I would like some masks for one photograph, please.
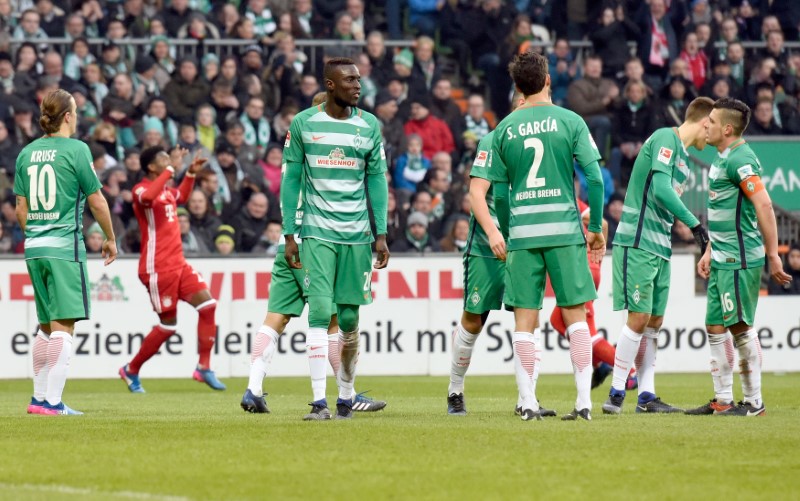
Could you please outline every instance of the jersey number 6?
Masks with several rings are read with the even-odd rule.
[[[538,178],[536,177],[541,164],[544,152],[544,147],[542,141],[538,138],[532,137],[524,140],[524,148],[532,148],[534,151],[534,158],[528,175],[526,184],[527,188],[539,188],[544,186],[546,181],[544,177]]]

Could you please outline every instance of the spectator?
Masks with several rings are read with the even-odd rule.
[[[128,74],[129,70],[124,59],[119,45],[110,40],[106,40],[102,46],[100,67],[103,75],[106,81],[110,81],[118,74]]]
[[[473,132],[465,131],[462,137],[463,145],[461,157],[457,166],[457,172],[462,174],[470,169],[475,158],[478,142],[477,137]]]
[[[680,54],[680,58],[687,62],[689,75],[688,76],[693,83],[696,89],[701,89],[705,83],[708,64],[708,59],[703,51],[701,51],[698,42],[696,33],[689,32],[685,36],[683,50]]]
[[[186,208],[189,214],[189,219],[192,230],[194,233],[207,249],[212,249],[217,229],[222,223],[220,219],[211,212],[208,199],[202,191],[195,189],[190,195],[186,204]]]
[[[236,25],[241,18],[239,11],[236,5],[232,3],[226,2],[219,11],[217,17],[216,22],[222,37],[227,38],[233,38],[235,33],[234,30]]]
[[[278,253],[278,249],[281,242],[282,234],[282,223],[277,221],[269,221],[263,234],[252,250],[252,254],[264,254],[269,257],[275,257]]]
[[[105,236],[98,222],[94,222],[87,228],[85,238],[85,246],[87,254],[93,255],[97,255],[101,254]]]
[[[315,17],[313,10],[312,0],[294,0],[292,12],[308,38],[319,35],[322,30],[321,21],[318,17]]]
[[[46,39],[49,35],[40,27],[41,19],[40,13],[33,9],[28,9],[21,14],[19,24],[15,29],[12,36],[15,40],[36,41]]]
[[[724,45],[718,48],[714,47],[710,48],[713,54],[712,59],[727,59],[727,49],[731,44],[740,42],[739,33],[739,26],[735,19],[731,17],[727,17],[720,23],[719,27],[717,41],[722,42]]]
[[[182,168],[187,168],[195,157],[210,158],[212,150],[206,149],[204,145],[198,140],[196,128],[193,122],[180,124],[179,131],[179,139],[178,146],[187,150],[188,154],[183,159],[183,163]]]
[[[411,86],[410,78],[413,70],[414,61],[413,60],[413,53],[407,49],[401,49],[393,58],[393,64],[394,74],[409,86],[409,94],[418,93],[423,93],[423,88],[415,88]]]
[[[403,202],[407,201],[417,190],[417,186],[424,178],[426,173],[431,167],[430,161],[422,156],[423,144],[422,138],[416,134],[410,134],[407,139],[407,151],[398,157],[393,175],[394,186],[398,197]]]
[[[200,142],[209,153],[214,150],[217,140],[220,135],[220,131],[215,122],[215,110],[210,104],[204,103],[197,108],[197,115],[195,125],[198,138]]]
[[[156,78],[157,65],[154,59],[150,56],[145,54],[139,56],[136,60],[134,67],[135,70],[132,78],[132,82],[135,98],[139,103],[148,102],[153,98],[158,96],[162,93]]]
[[[800,295],[800,244],[794,242],[791,246],[785,262],[784,271],[792,277],[792,281],[786,284],[777,284],[771,280],[768,291],[770,295]]]
[[[136,50],[128,41],[127,30],[121,19],[110,19],[106,27],[106,38],[115,42],[118,46],[120,50],[122,60],[128,69],[132,68],[134,62],[136,58]]]
[[[87,65],[96,61],[94,55],[90,53],[88,42],[86,38],[77,38],[72,41],[71,48],[64,59],[64,74],[72,80],[77,81],[81,78],[83,70]]]
[[[687,92],[691,84],[681,77],[671,77],[666,83],[662,90],[661,99],[658,103],[657,121],[663,126],[670,127],[678,127],[683,123],[686,109],[690,101],[690,97]]]
[[[241,207],[243,191],[247,188],[248,194],[255,188],[259,186],[254,174],[249,167],[244,166],[237,160],[235,148],[226,141],[221,141],[217,146],[214,157],[209,162],[211,169],[217,174],[220,194],[222,199],[222,209],[220,213],[222,220],[227,222]],[[264,173],[258,173],[261,178]]]
[[[265,44],[270,42],[272,34],[277,30],[277,24],[273,15],[272,11],[268,6],[267,0],[248,0],[244,15],[248,19],[252,21],[254,25],[254,36]]]
[[[115,166],[116,167],[106,169],[102,176],[102,194],[106,200],[110,212],[112,225],[115,235],[123,235],[132,213],[130,210],[132,201],[132,194],[130,190],[124,189],[127,182],[127,172],[123,167]],[[87,216],[91,211],[86,211]]]
[[[125,26],[128,33],[135,38],[145,38],[148,33],[147,31],[149,20],[152,16],[153,12],[147,12],[143,0],[125,0],[122,5],[122,9],[121,18]]]
[[[384,147],[387,158],[387,165],[390,171],[394,165],[395,160],[406,148],[406,137],[403,123],[397,116],[399,108],[396,100],[391,97],[387,91],[382,91],[376,96],[375,109],[375,114],[381,124],[384,143]]]
[[[102,103],[105,98],[109,94],[109,90],[105,82],[99,65],[95,63],[91,63],[84,68],[83,75],[83,81],[87,88],[88,92],[88,96],[93,103],[97,105],[99,114],[103,112]]]
[[[414,50],[414,63],[411,74],[411,81],[412,91],[417,91],[429,93],[434,82],[438,81],[441,77],[441,71],[436,63],[434,55],[435,44],[432,38],[425,36],[421,36],[416,39],[416,44]]]
[[[363,108],[370,110],[374,110],[375,100],[378,90],[378,86],[371,76],[372,69],[369,57],[364,53],[360,53],[355,56],[355,61],[361,77],[361,92],[359,100],[359,105]],[[351,1],[361,1],[359,0],[348,0]]]
[[[483,96],[477,94],[473,94],[469,96],[467,104],[467,112],[464,116],[464,124],[461,130],[470,131],[474,133],[479,141],[491,131],[491,127],[485,116],[486,110]]]
[[[372,77],[377,85],[380,87],[387,85],[388,81],[394,70],[393,67],[392,54],[387,51],[385,46],[383,34],[379,31],[371,31],[366,40],[366,52],[370,60],[372,71]]]
[[[745,67],[745,52],[742,44],[738,42],[735,42],[728,45],[726,49],[726,59],[730,67],[731,77],[740,89],[744,87],[746,70]]]
[[[243,167],[249,170],[254,168],[260,156],[257,147],[249,145],[245,143],[245,128],[239,120],[234,120],[229,122],[226,128],[224,142],[227,142],[233,148],[236,159],[240,162]]]
[[[459,107],[452,98],[452,84],[450,80],[446,78],[441,78],[433,83],[431,107],[430,112],[435,116],[441,119],[447,124],[451,131],[458,150],[460,150],[461,140],[464,130],[464,121]]]
[[[388,192],[387,213],[387,243],[390,247],[394,242],[403,237],[406,227],[405,220],[406,212],[399,205],[393,188],[389,188]]]
[[[409,10],[409,22],[412,27],[417,29],[420,34],[429,37],[433,37],[439,24],[439,12],[443,6],[446,0],[408,0]],[[388,0],[388,3],[397,0]]]
[[[645,80],[654,91],[659,92],[668,73],[670,61],[678,57],[678,39],[673,26],[667,14],[666,4],[665,0],[650,0],[649,7],[642,9],[643,15],[638,24],[642,27],[638,44],[638,56],[645,64]]]
[[[182,244],[184,254],[204,254],[209,253],[209,249],[203,239],[196,234],[191,226],[190,215],[186,208],[182,207],[178,207],[177,214]]]
[[[411,104],[408,92],[408,87],[404,79],[395,74],[390,79],[386,89],[389,95],[396,101],[398,108],[397,117],[403,122],[407,121],[411,113]]]
[[[150,54],[157,63],[155,78],[162,92],[171,80],[171,76],[174,72],[176,67],[176,63],[171,51],[168,38],[161,36],[157,36],[152,38],[153,47]]]
[[[655,115],[654,107],[647,98],[644,84],[640,82],[629,82],[625,88],[623,98],[615,107],[612,123],[614,134],[612,138],[612,155],[609,169],[618,186],[627,186],[634,162],[643,144],[659,124],[654,121]]]
[[[793,73],[789,59],[789,53],[785,47],[784,36],[782,32],[778,30],[774,30],[767,33],[766,40],[766,47],[761,54],[763,59],[767,59],[771,58],[775,62],[772,77],[776,85],[784,88],[788,94],[794,94],[796,87],[796,77]]]
[[[615,234],[618,226],[620,222],[623,210],[624,200],[624,194],[617,192],[610,197],[605,210],[604,217],[608,224],[608,229],[607,248],[611,250]]]
[[[437,241],[430,236],[428,232],[429,223],[427,216],[419,212],[412,212],[407,221],[407,228],[404,233],[403,237],[397,239],[390,248],[391,252],[404,253],[416,253],[423,254],[427,252],[438,252],[441,250]]]
[[[16,171],[16,164],[17,158],[22,148],[22,145],[13,140],[4,121],[0,120],[0,174],[5,177],[4,182],[13,182]]]
[[[231,255],[234,251],[238,250],[235,243],[236,232],[233,226],[227,225],[220,225],[217,230],[214,241],[216,252],[223,256]]]
[[[117,129],[113,124],[106,122],[100,122],[95,128],[91,137],[92,141],[89,144],[91,150],[94,147],[100,148],[98,154],[102,158],[102,162],[96,162],[94,167],[99,177],[102,173],[104,168],[112,168],[116,166],[120,159],[124,154],[124,149],[119,143]],[[95,160],[99,157],[93,153]]]
[[[15,100],[12,105],[14,116],[14,128],[13,135],[20,144],[27,144],[40,135],[40,131],[38,126],[33,119],[34,112],[33,105],[29,104],[27,100],[19,98]]]
[[[586,122],[603,158],[606,158],[606,150],[611,130],[611,123],[609,111],[612,105],[619,94],[619,89],[613,81],[602,77],[602,61],[596,56],[589,56],[584,60],[584,77],[574,81],[569,87],[567,97],[568,107],[583,117]],[[652,0],[656,2],[662,0]]]
[[[450,230],[447,235],[440,242],[440,249],[444,252],[454,252],[463,253],[467,246],[467,240],[469,233],[469,217],[459,216],[452,222]]]
[[[12,237],[6,233],[5,229],[5,225],[0,224],[0,254],[14,254],[14,247]]]
[[[640,29],[625,13],[621,5],[615,9],[607,5],[603,10],[600,18],[598,27],[590,33],[590,39],[593,43],[594,51],[603,61],[603,69],[602,76],[611,79],[620,79],[630,52],[627,45],[627,41],[638,39],[640,35]],[[552,79],[552,67],[550,71]]]
[[[164,97],[154,97],[148,102],[147,109],[147,113],[143,118],[143,122],[147,122],[148,118],[155,118],[161,122],[163,129],[163,135],[166,141],[169,145],[173,145],[177,144],[179,130],[176,122],[167,116],[167,105]]]
[[[781,127],[776,124],[773,113],[773,101],[768,98],[760,98],[753,111],[753,118],[745,131],[745,135],[779,135],[784,133]]]
[[[250,196],[246,203],[242,208],[239,213],[234,216],[231,221],[231,225],[237,229],[235,238],[236,248],[241,252],[251,252],[254,247],[258,242],[265,229],[269,220],[267,216],[269,208],[269,203],[266,195],[262,193],[254,192]]]
[[[221,129],[225,128],[229,122],[238,121],[238,117],[240,113],[240,99],[234,95],[234,86],[226,79],[222,78],[218,78],[213,84],[211,88],[211,104],[214,108],[215,113],[216,126]],[[227,63],[223,63],[223,72]]]
[[[300,109],[305,109],[311,106],[311,102],[315,94],[320,91],[320,86],[316,76],[309,74],[307,74],[302,76],[299,88],[299,92],[295,95],[297,101]]]
[[[14,253],[19,254],[24,252],[23,244],[24,240],[24,234],[16,218],[16,198],[12,195],[0,201],[0,214],[2,217],[2,224],[4,228],[4,234],[10,236],[12,240],[12,248]]]
[[[263,171],[267,189],[276,196],[279,195],[282,176],[282,149],[279,143],[272,143],[267,147],[265,157],[258,162]]]
[[[406,135],[417,134],[423,139],[423,157],[430,159],[436,152],[443,151],[452,154],[455,148],[453,138],[451,133],[445,122],[430,114],[431,98],[426,94],[411,97],[411,117],[404,127]]]
[[[438,223],[431,228],[430,233],[437,239],[442,238],[444,230],[442,222],[446,220],[450,214],[454,206],[452,194],[450,190],[451,186],[451,178],[448,170],[434,167],[427,172],[423,184],[431,195],[431,199],[429,216],[431,220]]]
[[[620,88],[624,88],[629,82],[639,82],[644,85],[649,97],[654,97],[655,95],[653,89],[647,85],[643,78],[644,76],[644,67],[640,59],[635,56],[631,56],[625,63],[623,77],[619,80],[618,80]],[[676,62],[680,62],[684,66],[687,64],[682,60],[677,58]],[[682,69],[682,74],[684,73]]]
[[[558,38],[555,43],[552,52],[547,56],[551,81],[552,97],[553,103],[559,106],[563,106],[567,97],[569,86],[575,79],[577,75],[577,65],[572,56],[568,41],[562,38]]]
[[[188,121],[194,118],[194,110],[198,103],[207,102],[209,95],[209,87],[198,75],[198,62],[192,57],[186,57],[180,62],[179,72],[164,88],[163,95],[167,103],[170,116],[179,121]]]
[[[138,149],[143,150],[150,147],[159,146],[163,148],[168,147],[164,139],[164,128],[161,122],[156,117],[147,117],[143,122],[143,137]],[[173,166],[179,168],[182,166]]]
[[[53,49],[45,54],[43,62],[44,75],[52,78],[57,88],[61,88],[66,90],[71,91],[77,83],[75,80],[64,74],[64,62],[60,54]]]
[[[189,0],[171,0],[169,6],[162,10],[163,14],[164,23],[170,38],[177,38],[178,32],[189,20],[190,17],[193,12],[189,7]]]
[[[64,37],[71,40],[82,37],[87,37],[85,20],[79,12],[73,12],[66,17]]]
[[[223,204],[222,196],[220,190],[219,180],[216,172],[210,168],[206,168],[197,174],[196,185],[197,189],[203,193],[206,197],[209,205],[209,212],[218,217],[222,214]]]

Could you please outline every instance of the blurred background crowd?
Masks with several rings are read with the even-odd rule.
[[[658,127],[680,125],[686,105],[696,96],[735,97],[746,101],[755,111],[747,135],[800,135],[800,37],[800,0],[244,0],[229,2],[202,0],[0,0],[0,202],[2,206],[0,253],[21,253],[23,236],[15,220],[12,188],[18,152],[38,135],[38,102],[50,91],[60,87],[74,93],[80,116],[79,136],[88,143],[113,216],[121,251],[134,254],[139,251],[139,233],[131,207],[131,189],[142,177],[138,153],[147,146],[182,147],[210,158],[207,168],[198,175],[194,194],[178,213],[186,254],[276,253],[281,231],[279,204],[283,139],[296,112],[309,106],[314,95],[324,89],[320,73],[327,57],[352,56],[362,75],[361,107],[374,113],[382,123],[390,189],[388,241],[393,252],[461,252],[467,245],[470,205],[467,195],[469,172],[478,142],[509,112],[512,83],[505,66],[517,52],[538,50],[549,57],[554,103],[574,110],[586,120],[603,155],[610,242],[622,211],[622,202],[633,163],[644,140]],[[104,236],[87,211],[85,222],[87,248],[96,253]],[[674,232],[675,245],[693,242],[690,231],[678,224]],[[800,290],[800,252],[786,262]]]

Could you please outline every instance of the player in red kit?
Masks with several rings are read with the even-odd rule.
[[[615,348],[602,335],[598,334],[595,323],[593,301],[585,303],[586,311],[586,320],[589,327],[592,343],[592,360],[594,367],[592,382],[592,388],[599,386],[613,370],[615,353]],[[561,315],[561,308],[556,306],[551,314],[550,322],[554,329],[562,336],[566,336],[566,327]],[[589,220],[589,206],[581,200],[576,199],[585,230]],[[600,263],[593,263],[590,258],[589,266],[596,290],[599,286],[600,280]],[[634,371],[631,371],[627,384],[628,390],[636,387],[637,383]],[[605,237],[607,233],[607,224],[604,219],[602,230]]]
[[[143,151],[140,156],[141,168],[146,174],[144,179],[134,187],[133,206],[141,234],[141,249],[138,274],[140,279],[148,290],[154,311],[158,314],[160,321],[145,338],[139,351],[130,363],[120,368],[119,374],[133,393],[145,393],[139,379],[139,372],[142,365],[157,353],[162,344],[176,331],[178,299],[193,305],[198,312],[198,342],[199,362],[193,374],[194,380],[205,383],[216,391],[226,389],[210,368],[210,356],[216,333],[215,315],[216,303],[203,279],[186,261],[183,254],[177,212],[177,207],[186,203],[193,189],[196,174],[202,169],[207,159],[195,157],[178,188],[166,187],[176,172],[172,165],[182,165],[182,159],[188,151],[178,148],[170,155],[162,147],[152,147]]]

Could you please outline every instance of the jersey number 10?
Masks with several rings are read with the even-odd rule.
[[[528,175],[526,184],[527,188],[540,188],[544,186],[546,181],[544,177],[538,178],[536,177],[542,162],[544,151],[544,147],[542,142],[539,138],[533,137],[525,139],[523,144],[525,149],[532,148],[534,151],[534,158]]]
[[[53,168],[50,164],[44,164],[39,171],[39,165],[33,165],[28,168],[28,174],[30,179],[29,202],[31,210],[38,211],[40,202],[44,211],[49,211],[54,208],[56,201],[56,177]]]

